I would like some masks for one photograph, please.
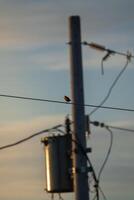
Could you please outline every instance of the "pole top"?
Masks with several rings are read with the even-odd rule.
[[[74,20],[72,19],[76,20],[74,19],[79,20],[80,20],[80,16],[76,15],[71,15],[73,16],[69,16],[70,21],[71,19]]]

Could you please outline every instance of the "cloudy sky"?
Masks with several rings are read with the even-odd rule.
[[[134,34],[133,22],[134,16],[134,0],[114,0],[110,1],[106,0],[96,0],[92,1],[86,0],[55,0],[0,0],[0,94],[5,94],[57,100],[63,101],[63,96],[66,95],[70,96],[70,77],[69,48],[67,44],[69,38],[68,21],[68,17],[72,15],[79,15],[81,18],[82,40],[89,42],[96,42],[114,50],[125,53],[129,51],[134,55],[134,42],[133,38]],[[10,149],[2,150],[0,154],[0,199],[5,200],[23,200],[50,199],[50,196],[44,192],[45,178],[43,147],[40,143],[41,136]],[[36,132],[53,126],[60,123],[64,123],[64,119],[67,114],[71,114],[71,107],[67,105],[42,102],[34,102],[0,97],[0,146],[14,142]],[[134,179],[134,175],[133,171],[134,167],[134,133],[113,130],[114,138],[113,146],[109,161],[101,178],[101,185],[108,199],[119,200],[132,200],[134,195],[133,187]],[[105,53],[96,51],[87,47],[83,46],[83,60],[85,103],[98,105],[106,95],[115,78],[126,63],[126,57],[122,57],[118,55],[111,56],[104,64],[105,74],[101,76],[101,60]],[[133,81],[134,79],[134,61],[132,59],[124,73],[114,88],[110,96],[105,105],[110,106],[128,108],[134,109]],[[97,173],[101,165],[108,148],[109,142],[109,133],[104,129],[95,128],[91,126],[92,134],[88,143],[92,146],[93,150],[91,158]],[[113,111],[101,109],[91,116],[91,120],[99,120],[112,125],[134,129],[133,121],[134,117],[134,112]],[[65,200],[73,198],[73,193],[69,196],[64,194],[63,196]],[[86,114],[90,113],[91,108],[86,108]]]

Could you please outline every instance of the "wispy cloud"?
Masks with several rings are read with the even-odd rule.
[[[28,120],[22,120],[13,122],[1,123],[0,126],[0,130],[1,134],[0,135],[1,139],[6,141],[6,137],[8,141],[10,141],[19,138],[17,139],[21,139],[23,135],[23,138],[27,136],[35,133],[35,132],[50,128],[58,124],[64,123],[64,116],[62,115],[52,115],[54,116],[48,115],[50,116],[38,117]],[[8,135],[8,139],[7,137]]]
[[[96,42],[114,50],[125,52],[129,50],[133,52],[133,48],[134,44],[133,39],[134,32],[133,23],[134,14],[133,10],[134,4],[134,0],[115,0],[111,1],[103,0],[102,1],[72,0],[65,1],[61,0],[53,1],[55,0],[25,0],[21,1],[15,0],[0,0],[0,70],[1,68],[0,80],[1,90],[16,94],[20,93],[35,96],[48,96],[54,98],[62,98],[64,93],[68,91],[69,84],[67,79],[63,70],[69,69],[69,47],[65,44],[69,41],[68,32],[68,17],[71,15],[81,15],[82,29],[82,40],[90,42]],[[44,171],[43,148],[40,143],[40,136],[28,142],[10,149],[0,151],[0,198],[6,200],[10,199],[23,200],[27,198],[30,200],[35,200],[38,198],[44,199],[44,188],[45,178],[43,177]],[[28,136],[36,132],[50,127],[64,121],[64,116],[61,114],[53,116],[49,113],[64,113],[61,107],[55,106],[51,109],[51,105],[40,106],[36,104],[19,104],[15,102],[11,104],[7,101],[1,99],[0,145],[11,143]],[[126,197],[133,196],[132,180],[134,176],[131,176],[133,167],[133,135],[120,132],[114,132],[114,140],[112,152],[107,166],[103,175],[104,185],[109,196]],[[124,64],[125,58],[111,56],[104,64],[107,70],[110,69],[102,81],[93,73],[89,79],[90,74],[86,73],[86,91],[89,104],[92,99],[94,103],[100,100],[110,83],[114,75],[115,69],[119,70]],[[98,170],[103,160],[109,144],[109,135],[104,130],[98,131],[94,128],[91,136],[90,143],[93,147],[92,157],[96,168]],[[121,98],[125,105],[133,106],[133,97],[128,98],[131,92],[130,88],[133,78],[129,71],[127,82],[122,82],[122,88],[118,88],[117,102],[113,100],[108,102],[121,106]],[[82,46],[84,53],[83,57],[84,65],[84,69],[99,69],[102,57],[106,54],[100,53]],[[100,115],[101,120],[103,115],[105,119],[110,121],[112,125],[133,128],[133,116],[118,114],[112,114],[107,112]],[[129,187],[129,195],[126,193],[125,180]],[[45,117],[38,117],[43,113]],[[64,199],[69,199],[66,194]],[[123,187],[125,192],[121,193]],[[114,92],[112,98],[114,99]]]
[[[68,40],[68,16],[74,14],[78,14],[82,16],[82,34],[84,40],[95,41],[103,44],[107,46],[108,45],[115,49],[124,51],[128,51],[128,46],[132,45],[132,40],[130,36],[126,39],[126,35],[129,35],[126,32],[126,24],[131,26],[131,19],[132,12],[131,8],[133,3],[132,1],[127,2],[127,7],[130,12],[126,11],[128,15],[123,15],[124,10],[126,3],[114,2],[111,9],[111,4],[105,1],[100,4],[83,2],[78,1],[76,6],[76,1],[70,1],[66,2],[58,1],[58,3],[53,1],[48,2],[40,1],[37,3],[36,1],[18,2],[13,0],[1,3],[1,12],[0,24],[1,28],[0,39],[0,48],[3,49],[3,48],[10,49],[10,55],[12,55],[13,49],[16,49],[16,53],[20,51],[18,58],[12,58],[8,59],[12,65],[16,66],[16,71],[20,66],[24,67],[27,65],[31,66],[32,65],[44,66],[44,68],[51,69],[67,69],[66,59],[63,59],[65,54],[61,49],[59,52],[59,44],[61,44],[64,49],[66,49],[65,44]],[[51,52],[45,53],[35,54],[30,53],[30,49],[35,48],[42,45],[47,46],[45,47],[52,45]],[[87,58],[87,63],[89,63],[91,67],[98,66],[99,60],[99,56],[94,55],[94,57],[92,53],[92,57],[89,61]],[[120,64],[121,57],[118,62],[111,62],[111,66],[115,66]],[[129,32],[132,36],[133,31],[131,27]],[[103,11],[103,3],[105,4],[105,14]],[[4,8],[7,12],[2,12]],[[124,47],[124,49],[118,49],[120,47]],[[7,66],[8,62],[3,64]],[[110,27],[107,30],[106,27]],[[113,13],[113,8],[114,10],[114,16]],[[23,52],[21,51],[23,48]]]
[[[21,46],[25,45],[45,44],[50,44],[57,43],[65,41],[68,37],[67,16],[74,14],[79,14],[82,16],[83,20],[84,35],[88,36],[88,39],[96,35],[98,37],[102,37],[102,31],[105,37],[107,32],[107,38],[109,34],[112,35],[108,38],[108,41],[115,39],[120,38],[124,35],[125,40],[125,34],[123,34],[123,29],[126,30],[126,24],[131,26],[131,21],[133,13],[132,10],[133,1],[126,2],[122,2],[118,1],[111,4],[110,2],[103,1],[103,3],[87,3],[87,1],[82,2],[78,1],[76,6],[76,1],[60,1],[56,2],[52,1],[48,2],[38,1],[40,2],[36,3],[32,1],[20,3],[20,2],[13,3],[14,1],[2,3],[1,10],[2,11],[3,7],[7,12],[1,12],[1,13],[2,17],[0,21],[1,31],[1,38],[0,36],[1,45],[9,46],[10,45],[16,45]],[[115,33],[115,28],[118,33],[117,37],[111,34]],[[105,14],[103,11],[103,4],[105,4]],[[124,12],[128,14],[123,15]],[[110,27],[107,30],[106,27]],[[127,7],[127,12],[126,9],[126,5]],[[126,39],[129,41],[129,38]],[[5,14],[8,13],[8,15]]]

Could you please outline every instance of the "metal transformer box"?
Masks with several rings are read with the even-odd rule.
[[[72,192],[73,192],[73,179],[71,173],[72,166],[71,151],[72,151],[71,144],[72,143],[70,134],[65,134],[67,135],[57,136],[45,137],[43,141],[44,145],[45,160],[46,178],[46,191],[52,193]]]

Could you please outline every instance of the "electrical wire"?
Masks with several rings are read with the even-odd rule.
[[[115,53],[111,51],[107,51],[106,55],[102,58],[101,63],[101,74],[104,75],[104,69],[103,62],[107,60],[111,55],[112,54],[113,54]]]
[[[110,134],[110,144],[108,150],[108,151],[105,158],[103,163],[99,171],[98,176],[98,181],[99,183],[102,172],[103,171],[106,164],[110,155],[113,143],[113,133],[109,127],[105,126],[105,127],[108,131]]]
[[[50,132],[52,130],[56,130],[62,133],[63,134],[64,134],[66,133],[62,130],[58,128],[64,127],[64,125],[62,124],[58,124],[60,125],[57,125],[49,129],[46,129],[39,132],[33,134],[23,139],[13,143],[6,145],[0,147],[0,150],[12,147],[25,142],[26,141],[32,139],[32,138],[47,132]],[[111,129],[115,129],[124,131],[133,132],[134,132],[134,130],[132,129],[128,129],[120,127],[118,127],[110,125],[106,125],[103,123],[101,123],[97,121],[90,121],[90,123],[96,126],[100,126],[103,127],[105,126],[110,128]]]
[[[106,164],[110,155],[113,143],[113,133],[109,126],[104,124],[105,123],[101,123],[97,121],[91,121],[90,123],[94,125],[94,126],[98,126],[102,128],[106,128],[106,129],[110,134],[110,143],[106,156],[100,169],[98,173],[98,181],[99,183],[100,179],[102,172],[103,171]]]
[[[119,127],[108,125],[109,128],[119,130],[130,132],[134,133],[134,129],[131,129]]]
[[[106,125],[103,123],[97,122],[99,121],[93,121],[95,122],[90,121],[90,123],[96,126],[98,126],[102,128],[106,128],[110,134],[110,143],[106,156],[100,169],[98,173],[98,177],[97,178],[98,182],[98,186],[99,190],[100,191],[102,195],[104,200],[108,200],[107,199],[103,191],[100,186],[100,181],[101,175],[107,162],[110,155],[113,143],[113,133],[110,128],[110,127]],[[93,199],[95,200],[96,196],[95,195]]]
[[[96,105],[88,104],[84,106],[92,107],[100,109],[101,108],[102,109],[115,110],[129,112],[134,112],[134,109],[126,108],[117,107],[109,106],[104,106]]]
[[[97,107],[90,112],[89,116],[90,116],[94,113],[101,107],[102,107],[103,104],[107,101],[110,96],[112,91],[119,79],[126,69],[129,63],[129,59],[127,57],[127,60],[123,68],[116,77],[109,89],[107,94],[103,100],[101,102],[98,107]]]
[[[102,172],[103,171],[106,164],[110,155],[113,143],[113,133],[111,129],[115,129],[124,131],[133,132],[134,134],[134,130],[132,129],[130,129],[119,127],[107,125],[103,123],[97,122],[99,121],[93,121],[95,122],[90,121],[90,123],[96,126],[99,126],[103,128],[106,128],[110,134],[110,143],[109,148],[103,163],[100,169],[98,175],[98,179],[97,177],[98,181],[99,184],[100,180],[100,179]]]
[[[86,158],[86,160],[87,160],[90,167],[91,167],[92,173],[93,178],[95,182],[94,186],[96,193],[92,200],[96,200],[95,199],[99,200],[99,191],[100,191],[102,195],[104,200],[108,200],[107,199],[101,187],[100,186],[100,182],[97,178],[96,173],[92,164],[91,161],[87,155],[87,154],[80,142],[78,138],[77,137],[77,141],[73,139],[71,139],[72,141],[73,142],[78,146],[83,154]],[[63,134],[64,134],[66,133],[62,130],[58,128],[56,130],[62,133]]]
[[[126,108],[117,107],[111,106],[105,106],[90,104],[82,104],[84,105],[74,103],[72,102],[68,102],[55,100],[47,99],[36,98],[30,97],[19,96],[13,95],[4,94],[0,94],[0,97],[10,98],[17,99],[25,100],[36,101],[44,102],[53,103],[73,105],[76,105],[88,107],[92,107],[98,109],[102,109],[115,110],[129,112],[134,112],[134,109]]]
[[[76,141],[76,140],[71,138],[72,142],[74,142],[80,149],[82,153],[86,158],[86,159],[88,162],[88,163],[92,170],[93,176],[95,183],[95,187],[94,185],[96,192],[97,200],[99,200],[99,196],[98,185],[97,177],[95,171],[91,162],[91,161],[87,155],[87,154],[80,142],[80,141]],[[63,134],[64,134],[66,133],[62,130],[58,128],[55,129]],[[78,138],[76,139],[78,140]]]
[[[107,125],[101,122],[95,121],[90,121],[89,123],[95,126],[99,126],[103,128],[105,126],[110,128],[111,129],[120,130],[134,133],[134,129],[130,129],[122,127],[110,125]]]
[[[63,134],[65,134],[65,132],[58,128],[63,127],[65,126],[63,124],[59,124],[59,125],[54,126],[51,128],[40,131],[33,134],[25,138],[13,143],[3,146],[0,147],[0,150],[7,149],[5,148],[10,148],[14,146],[18,145],[27,141],[33,138],[34,137],[35,137],[44,133],[48,132],[52,130],[56,130],[62,133]],[[96,192],[96,196],[94,197],[98,199],[96,200],[99,200],[99,189],[101,193],[103,192],[103,197],[105,196],[104,193],[100,187],[99,184],[99,180],[98,182],[97,177],[95,171],[91,162],[84,149],[80,143],[81,142],[76,141],[72,139],[72,141],[76,143],[81,150],[84,155],[86,158],[92,170],[92,174],[95,182],[95,185],[94,185]],[[59,194],[59,198],[63,198],[60,196]],[[54,196],[51,197],[54,198]],[[106,198],[104,199],[106,200]]]
[[[99,187],[97,177],[93,166],[91,162],[91,161],[87,155],[87,154],[80,142],[78,138],[77,137],[77,142],[76,140],[71,138],[72,142],[74,142],[80,149],[82,153],[85,157],[90,167],[91,167],[92,173],[95,183],[94,187],[95,187],[96,192],[96,196],[97,200],[99,200],[99,194],[98,185]],[[57,129],[55,129],[63,134],[64,134],[66,133],[62,130],[58,128]]]
[[[98,188],[99,186],[99,190],[102,195],[103,199],[106,200],[107,200],[106,196],[103,191],[101,187],[100,186],[99,184]],[[93,200],[95,200],[97,197],[96,193],[92,199]]]
[[[95,185],[94,185],[96,192],[96,196],[97,200],[99,200],[99,196],[98,183],[97,177],[95,171],[91,162],[91,161],[87,155],[87,154],[80,142],[78,138],[76,139],[79,141],[75,141],[77,140],[71,138],[72,142],[74,142],[80,149],[83,155],[85,156],[88,163],[91,168],[93,177],[95,182]],[[56,130],[62,133],[63,134],[64,134],[66,133],[62,130],[58,128]]]
[[[78,146],[85,157],[88,163],[92,170],[92,174],[95,182],[94,188],[95,187],[96,192],[96,196],[97,200],[99,200],[99,192],[98,188],[99,184],[98,186],[99,183],[97,178],[96,173],[93,166],[91,161],[87,155],[87,154],[80,142],[81,141],[75,141],[77,140],[72,139],[72,143],[73,142]],[[76,139],[78,140],[78,138]]]
[[[99,191],[100,191],[102,195],[104,200],[107,200],[106,196],[103,191],[101,187],[99,185]]]
[[[37,98],[22,96],[14,95],[4,94],[0,94],[0,97],[12,98],[17,99],[27,100],[34,101],[38,101],[45,102],[54,103],[67,104],[71,104],[71,103],[63,101],[54,100],[48,99]]]
[[[23,139],[19,140],[18,141],[7,145],[1,146],[0,145],[0,150],[1,150],[13,147],[20,144],[25,142],[31,139],[32,139],[32,138],[45,133],[58,128],[62,126],[61,124],[58,125],[51,128],[40,131],[33,134]]]
[[[77,141],[72,139],[73,142],[76,143],[81,150],[83,154],[86,158],[92,170],[92,174],[95,182],[94,188],[95,186],[96,194],[93,199],[95,199],[99,200],[99,191],[100,191],[102,195],[104,200],[108,200],[107,199],[105,195],[100,186],[100,178],[103,170],[106,164],[108,159],[111,152],[113,141],[113,132],[111,131],[112,127],[113,129],[117,129],[126,131],[134,132],[134,130],[130,129],[123,128],[119,127],[105,125],[104,123],[101,123],[97,121],[90,121],[90,123],[96,126],[104,127],[109,131],[110,135],[110,145],[105,159],[102,166],[101,166],[100,170],[98,174],[98,179],[97,177],[93,166],[90,159],[89,158],[86,153],[86,152],[82,146],[80,142]],[[63,123],[58,125],[54,126],[51,128],[43,130],[39,132],[37,132],[25,138],[14,143],[9,144],[4,146],[1,146],[0,149],[1,150],[15,146],[33,138],[34,137],[44,133],[48,132],[52,130],[57,130],[61,132],[62,134],[65,133],[65,132],[58,128],[64,127]]]
[[[98,44],[94,42],[89,43],[85,41],[83,41],[82,44],[86,46],[90,46],[90,47],[100,51],[104,51],[114,53],[112,54],[117,54],[123,56],[130,58],[128,59],[134,58],[134,55],[130,55],[132,54],[129,52],[126,53],[128,54],[117,51],[109,49],[102,45]]]

